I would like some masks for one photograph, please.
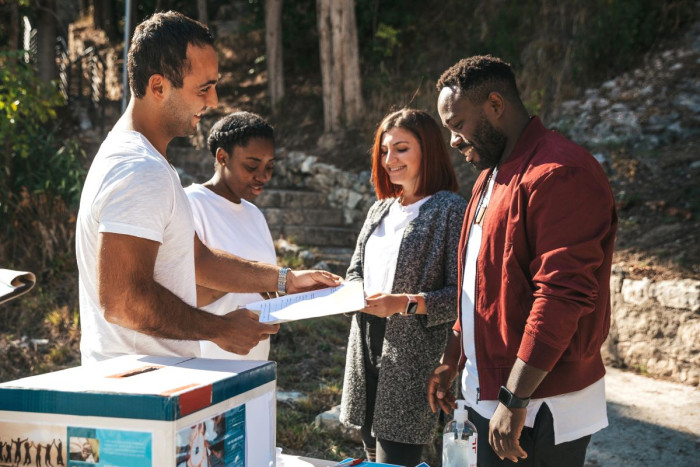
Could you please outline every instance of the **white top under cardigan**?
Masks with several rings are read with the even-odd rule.
[[[394,280],[396,264],[401,243],[406,226],[419,215],[420,207],[432,196],[427,196],[412,204],[405,206],[401,205],[398,198],[391,206],[388,213],[372,233],[365,246],[365,260],[363,272],[364,276],[364,292],[368,296],[378,293],[391,293]]]

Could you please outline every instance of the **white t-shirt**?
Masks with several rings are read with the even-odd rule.
[[[273,242],[269,228],[263,215],[256,206],[245,200],[238,205],[218,195],[209,189],[199,184],[193,184],[185,190],[189,199],[193,214],[195,229],[201,241],[211,248],[225,251],[246,259],[276,265],[276,256]],[[201,341],[201,356],[208,358],[262,360],[267,360],[271,342],[267,339],[262,341],[245,356],[225,351],[211,341]],[[229,293],[201,309],[214,314],[223,315],[235,310],[241,305],[260,300],[262,296],[252,293]]]
[[[113,130],[104,141],[90,168],[82,192],[76,228],[76,253],[79,272],[79,289],[81,324],[81,351],[83,364],[127,354],[186,356],[199,357],[199,345],[197,341],[185,341],[157,338],[107,322],[99,303],[97,291],[97,250],[99,233],[116,233],[148,239],[160,243],[155,265],[154,279],[189,305],[196,306],[194,251],[194,228],[190,206],[176,171],[142,134],[134,131]],[[169,310],[158,310],[166,315]]]
[[[555,444],[571,441],[596,432],[608,425],[606,407],[604,377],[580,391],[540,399],[532,399],[527,408],[525,426],[532,427],[542,402],[547,403],[553,418]],[[476,265],[481,245],[483,229],[481,225],[472,223],[466,253],[461,305],[462,313],[462,336],[464,353],[467,358],[462,376],[462,397],[480,416],[490,420],[499,404],[497,400],[479,400],[479,383],[474,336],[474,310]],[[477,208],[478,213],[480,205],[488,206],[496,177],[494,173],[488,186],[484,199]]]
[[[368,239],[365,247],[363,275],[363,287],[367,296],[379,293],[391,293],[393,285],[398,254],[406,226],[419,215],[420,207],[432,196],[427,196],[412,204],[405,206],[401,205],[398,199],[391,205],[388,212],[377,226]]]

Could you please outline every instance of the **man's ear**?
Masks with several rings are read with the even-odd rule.
[[[150,92],[156,100],[163,100],[168,92],[170,86],[170,82],[161,74],[154,74],[150,76],[147,87],[147,93]]]
[[[498,119],[502,116],[503,112],[504,112],[506,103],[503,97],[500,93],[493,91],[489,95],[485,104],[486,110],[493,118]]]

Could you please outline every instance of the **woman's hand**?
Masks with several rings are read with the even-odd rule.
[[[369,296],[366,300],[367,306],[360,311],[379,317],[385,318],[397,314],[403,313],[406,309],[408,298],[406,294],[391,294],[380,293]]]
[[[287,274],[286,293],[290,294],[330,287],[336,287],[344,281],[341,277],[327,271],[315,270],[289,270]]]

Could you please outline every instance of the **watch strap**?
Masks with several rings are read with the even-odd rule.
[[[280,296],[286,294],[287,275],[290,269],[283,266],[279,271],[278,275],[277,284],[277,292]]]
[[[498,398],[499,402],[508,408],[526,408],[530,402],[530,398],[520,398],[516,396],[509,390],[505,386],[501,386],[499,391]]]

